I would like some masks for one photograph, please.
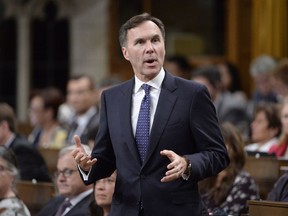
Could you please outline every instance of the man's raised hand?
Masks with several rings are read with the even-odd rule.
[[[82,146],[80,138],[78,135],[76,135],[73,137],[76,147],[72,152],[72,154],[76,162],[80,167],[83,171],[87,171],[87,173],[96,162],[98,160],[95,158],[94,157],[91,161],[91,156],[87,154],[83,147]]]

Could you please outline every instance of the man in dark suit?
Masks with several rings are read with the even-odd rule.
[[[40,211],[36,216],[58,216],[62,215],[69,216],[89,216],[89,205],[94,196],[92,195],[93,189],[93,185],[86,186],[83,182],[78,173],[77,165],[71,153],[75,146],[68,146],[60,150],[58,159],[57,164],[57,171],[55,175],[56,178],[57,188],[60,194],[51,199]],[[91,151],[88,146],[84,146],[85,151],[89,153]]]
[[[89,139],[88,136],[94,133],[94,139],[98,130],[99,120],[99,113],[97,109],[95,96],[96,95],[95,85],[91,76],[85,75],[75,75],[69,79],[67,86],[67,102],[71,106],[75,113],[72,123],[68,130],[68,135],[67,139],[68,143],[73,143],[73,136],[76,135],[80,136],[83,143],[87,144]]]
[[[79,137],[75,136],[76,147],[72,154],[80,167],[79,171],[85,183],[89,184],[101,178],[107,177],[117,168],[117,178],[110,216],[159,216],[207,215],[206,210],[199,195],[197,182],[202,179],[216,174],[225,168],[229,162],[227,151],[222,138],[213,104],[205,86],[172,75],[162,68],[165,55],[165,47],[164,43],[165,33],[163,22],[145,13],[131,18],[121,27],[119,38],[124,57],[131,63],[135,76],[130,80],[103,92],[101,99],[101,109],[99,129],[91,156],[86,154],[81,146]]]
[[[40,153],[35,149],[32,146],[27,140],[16,133],[16,118],[13,109],[8,104],[4,103],[0,103],[0,145],[4,146],[11,149],[15,154],[17,161],[18,167],[20,174],[20,178],[23,180],[29,180],[44,181],[49,182],[51,180],[48,169],[44,160]]]

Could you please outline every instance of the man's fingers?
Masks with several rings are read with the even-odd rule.
[[[74,135],[74,137],[73,138],[76,145],[76,147],[82,148],[81,145],[81,141],[79,136],[78,135]]]
[[[185,167],[186,162],[184,158],[180,156],[173,151],[169,150],[163,150],[159,153],[163,156],[164,156],[168,157],[171,162],[167,165],[167,169],[168,169],[164,176],[161,180],[161,182],[168,182],[173,181],[181,177],[181,174],[185,172],[186,166]]]
[[[160,151],[160,154],[164,156],[167,156],[171,162],[172,160],[173,162],[174,153],[173,155],[174,152],[170,150],[164,150]]]
[[[93,166],[97,161],[96,157],[95,159],[94,157],[93,159],[88,161],[87,163],[89,166]]]

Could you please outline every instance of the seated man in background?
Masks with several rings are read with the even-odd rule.
[[[77,165],[71,153],[75,146],[69,146],[60,150],[57,165],[57,171],[55,175],[57,186],[58,192],[59,190],[59,195],[50,200],[44,207],[37,215],[40,216],[59,216],[63,215],[68,216],[85,216],[89,215],[89,203],[92,198],[93,186],[92,184],[87,186],[84,184],[79,174],[77,169]],[[91,151],[89,146],[82,146],[89,155]]]
[[[88,144],[88,134],[92,131],[98,132],[97,130],[99,123],[99,118],[100,118],[96,103],[97,98],[96,95],[95,85],[93,80],[91,76],[85,75],[75,75],[69,79],[67,86],[67,102],[75,112],[73,118],[72,122],[68,129],[67,142],[70,144],[74,144],[73,138],[75,134],[76,135],[80,136],[84,144]]]
[[[248,136],[249,128],[249,120],[246,111],[247,103],[246,98],[242,95],[222,90],[221,75],[218,67],[214,66],[203,66],[193,71],[192,80],[200,83],[206,86],[208,90],[216,110],[217,116],[220,123],[229,122],[236,126],[244,136],[245,140]]]
[[[273,188],[269,194],[268,193],[267,200],[272,201],[284,202],[288,202],[288,171],[286,171],[278,180],[275,184]]]
[[[51,180],[48,169],[44,160],[40,153],[35,149],[32,146],[28,141],[28,140],[18,134],[16,130],[16,118],[13,109],[6,103],[0,103],[0,146],[4,146],[12,150],[16,156],[19,172],[20,170],[20,176],[21,180],[30,180],[43,181],[50,182]]]
[[[167,70],[176,76],[182,77],[182,78],[190,80],[191,79],[192,69],[192,65],[191,65],[186,57],[181,55],[175,55],[173,56],[169,56],[165,59],[164,66]]]

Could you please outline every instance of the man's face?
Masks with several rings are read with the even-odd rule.
[[[216,88],[211,85],[211,83],[206,78],[201,76],[196,76],[198,77],[194,77],[193,80],[193,81],[197,82],[206,86],[213,102],[215,101],[216,97],[218,92]]]
[[[93,104],[95,99],[94,98],[95,94],[93,89],[91,89],[90,83],[88,79],[86,78],[80,78],[82,79],[74,80],[70,80],[67,86],[67,100],[69,104],[70,104],[77,114],[82,114],[86,112]]]
[[[254,77],[253,78],[255,86],[259,92],[263,95],[269,95],[267,94],[271,93],[272,89],[272,84],[270,76],[266,74],[262,74],[258,75]]]
[[[126,46],[122,48],[122,52],[126,60],[130,61],[134,72],[137,77],[142,81],[146,82],[152,79],[159,73],[164,62],[165,50],[164,39],[158,26],[154,22],[150,21],[145,21],[136,27],[128,30],[127,35],[127,39]]]
[[[70,198],[79,194],[87,190],[87,185],[86,187],[82,180],[77,169],[77,165],[71,153],[72,152],[70,152],[58,158],[57,169],[58,174],[56,178],[57,182],[57,186],[60,194],[66,197]]]

